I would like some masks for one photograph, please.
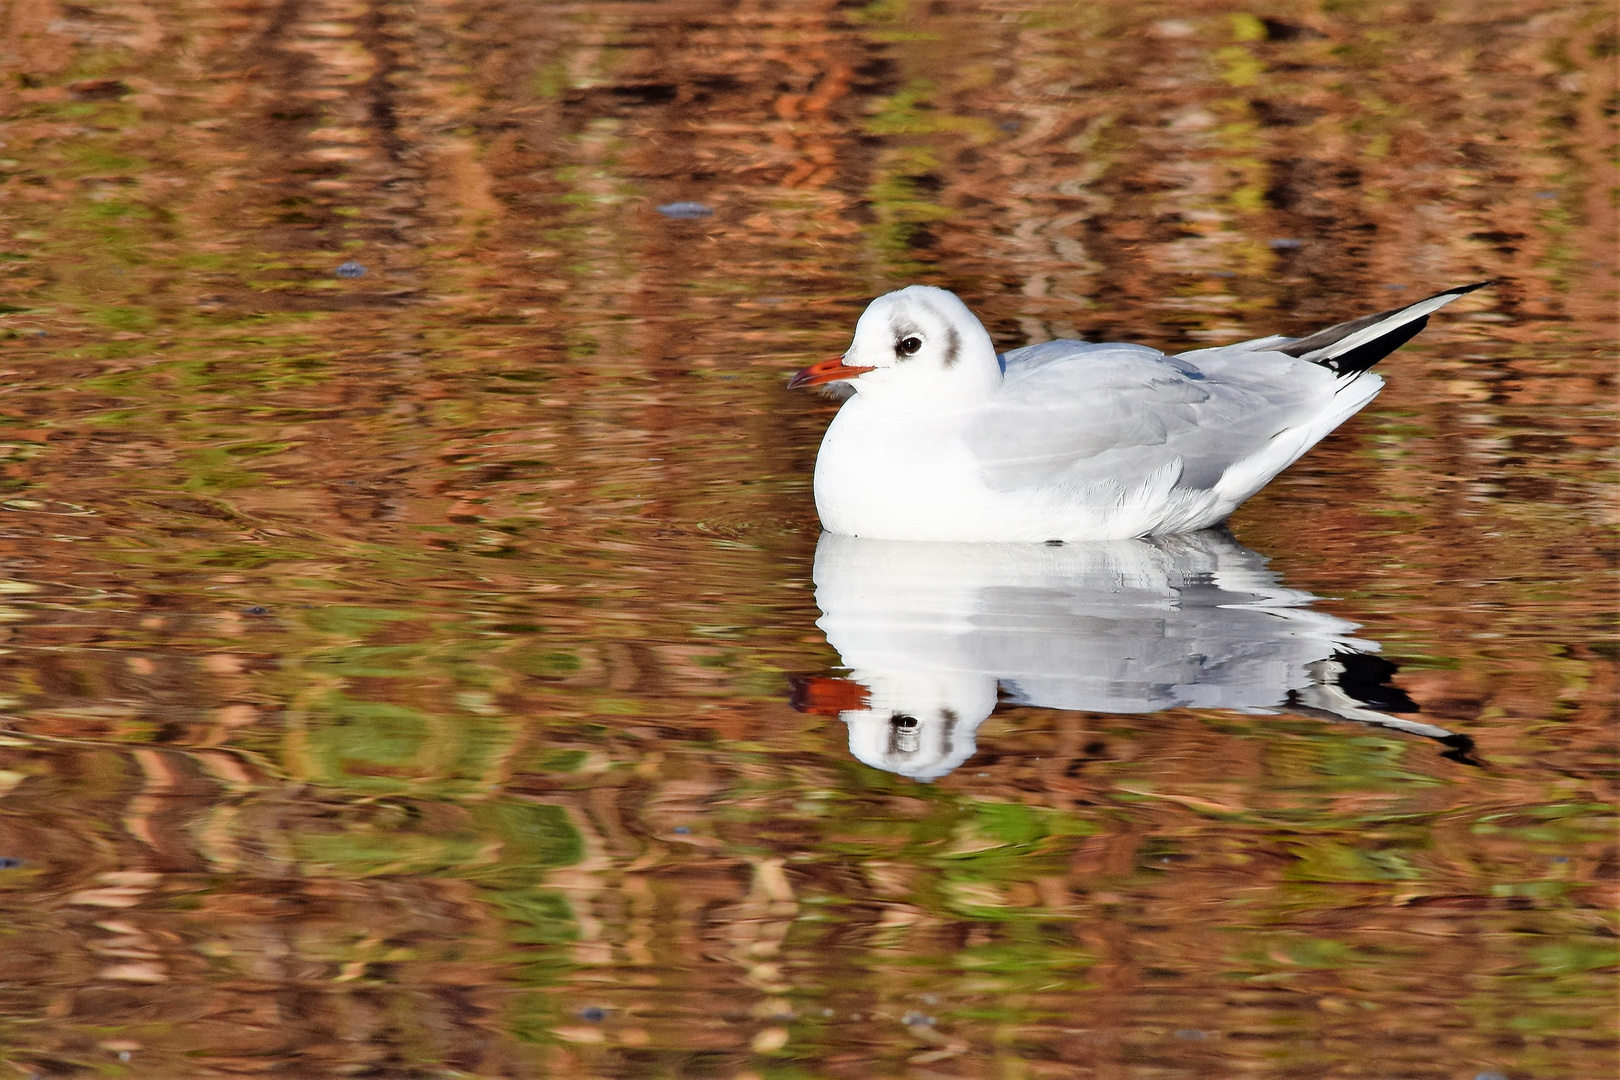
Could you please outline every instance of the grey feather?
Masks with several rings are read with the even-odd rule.
[[[1316,416],[1335,393],[1336,381],[1329,371],[1274,352],[1250,352],[1238,346],[1199,351],[1196,363],[1141,346],[1060,341],[1012,351],[1004,355],[1006,373],[1002,391],[970,430],[967,438],[989,484],[1001,490],[1088,485],[1087,476],[1105,475],[1125,489],[1165,469],[1180,469],[1179,487],[1210,489],[1231,465],[1252,455],[1279,433]]]

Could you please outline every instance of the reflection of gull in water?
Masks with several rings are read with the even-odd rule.
[[[1308,606],[1314,596],[1284,587],[1261,556],[1219,531],[1160,538],[1060,545],[913,543],[823,534],[817,547],[814,572],[821,627],[851,673],[847,679],[801,679],[795,697],[799,707],[846,720],[853,754],[870,765],[918,779],[936,779],[962,764],[975,751],[975,731],[999,702],[1108,713],[1142,713],[1177,707],[1267,712],[1281,709],[1373,723],[1459,745],[1466,740],[1438,727],[1385,715],[1417,708],[1401,691],[1382,684],[1394,666],[1373,656],[1379,646],[1353,637],[1356,625]]]

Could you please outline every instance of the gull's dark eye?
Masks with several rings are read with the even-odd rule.
[[[896,343],[895,350],[898,356],[905,357],[911,356],[919,351],[923,343],[920,337],[912,335],[904,338]]]

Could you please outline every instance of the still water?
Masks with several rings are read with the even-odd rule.
[[[1613,1074],[1614,858],[1614,13],[1580,0],[1211,3],[399,0],[11,0],[0,23],[0,303],[0,1056],[18,1077],[1141,1078],[1267,1077],[1592,1078]],[[1238,513],[1226,533],[1096,546],[906,552],[817,534],[809,472],[833,403],[783,389],[791,371],[839,351],[871,296],[916,280],[959,290],[1006,349],[1065,335],[1184,349],[1276,332],[1295,334],[1486,276],[1500,284],[1455,304],[1384,365],[1386,393]]]

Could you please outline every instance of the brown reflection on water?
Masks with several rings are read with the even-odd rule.
[[[0,732],[1,1052],[20,1074],[785,1077],[1605,1076],[1612,1061],[1612,646],[1613,240],[1613,14],[1599,4],[1047,4],[172,2],[7,3],[0,164],[0,560]],[[1500,278],[1391,359],[1387,394],[1237,515],[1237,535],[1385,647],[1424,718],[1475,738],[1482,767],[1446,761],[1430,743],[1306,719],[1176,711],[1136,718],[1004,708],[979,730],[980,755],[939,784],[915,785],[850,761],[842,728],[789,709],[784,677],[836,662],[813,622],[809,469],[830,405],[785,394],[784,374],[839,347],[871,294],[917,279],[959,288],[1005,346],[1072,334],[1183,347],[1314,326],[1484,276]],[[700,200],[713,214],[679,221],[656,207]]]

